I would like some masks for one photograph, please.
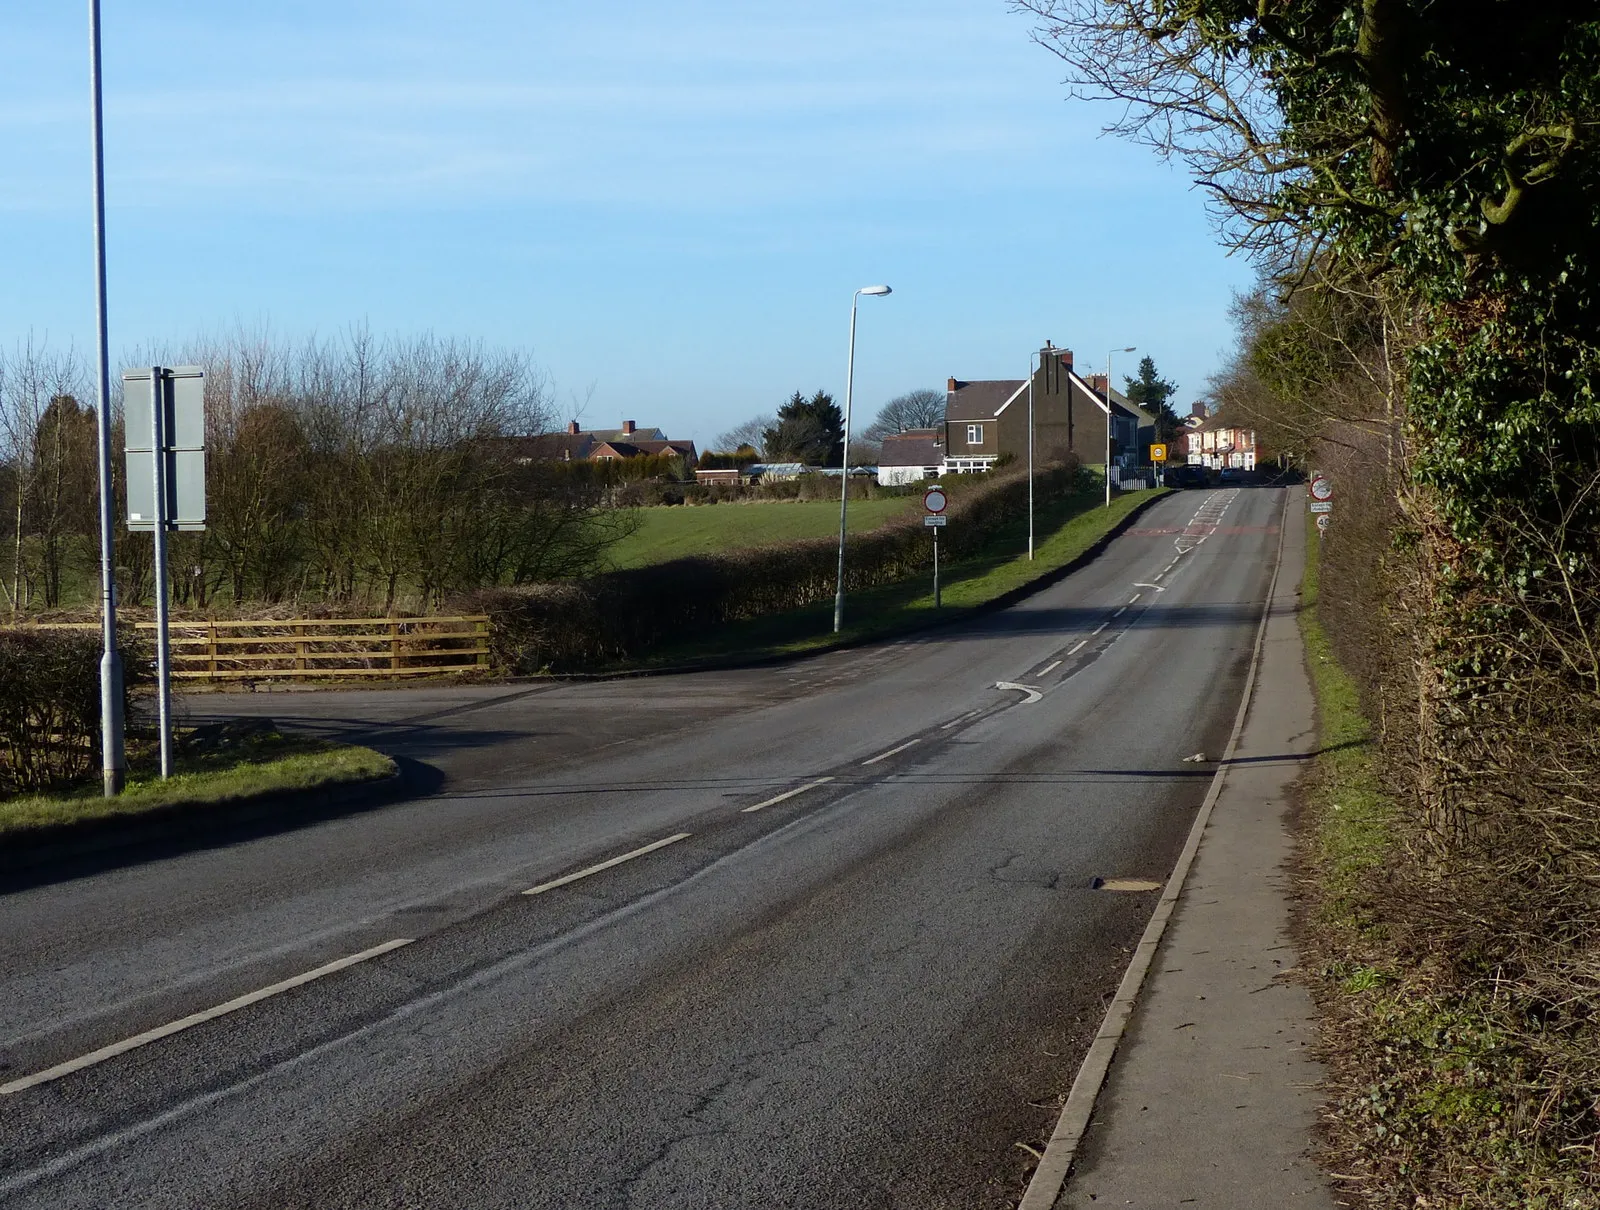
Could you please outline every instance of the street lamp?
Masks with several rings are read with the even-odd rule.
[[[844,594],[844,571],[848,482],[849,443],[851,431],[851,415],[853,384],[853,370],[857,301],[860,295],[885,296],[892,292],[888,285],[877,285],[857,289],[852,295],[846,389],[844,443],[841,471],[841,494],[836,592],[833,630],[836,635],[842,630]]]
[[[1028,382],[1028,556],[1031,562],[1034,558],[1035,539],[1034,516],[1034,483],[1035,439],[1034,398],[1034,382],[1037,371],[1037,365],[1044,350],[1030,352],[1030,364]]]
[[[1107,421],[1105,455],[1105,505],[1109,507],[1111,500],[1110,468],[1111,464],[1111,431],[1112,413],[1111,376],[1112,354],[1116,352],[1136,352],[1137,346],[1129,346],[1119,349],[1109,350],[1107,354],[1105,387],[1106,391],[1106,417]]]
[[[99,521],[101,548],[102,652],[100,667],[103,794],[108,797],[120,794],[126,776],[123,725],[123,672],[116,640],[113,497],[112,493],[109,364],[107,326],[105,224],[102,111],[100,0],[89,0],[91,98],[98,373],[97,447],[99,467]]]

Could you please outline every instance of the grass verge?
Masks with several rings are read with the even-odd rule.
[[[178,759],[174,775],[163,781],[146,760],[131,770],[125,792],[114,800],[102,797],[98,783],[54,795],[29,795],[0,800],[0,840],[22,838],[41,829],[101,822],[179,806],[217,806],[272,794],[322,789],[379,779],[395,772],[394,762],[371,749],[270,733],[252,737],[225,751]]]
[[[711,637],[658,649],[643,664],[648,668],[712,662],[733,658],[758,659],[813,652],[840,645],[876,639],[969,615],[1001,597],[1076,561],[1139,506],[1167,492],[1167,488],[1130,492],[1115,498],[1107,509],[1099,489],[1091,489],[1038,508],[1035,518],[1035,558],[1026,558],[1026,522],[1018,522],[1001,531],[985,556],[941,567],[941,607],[934,608],[931,576],[859,592],[846,597],[844,630],[838,636],[832,633],[833,601],[829,601],[731,626]]]
[[[1361,707],[1355,683],[1340,667],[1316,611],[1318,573],[1314,533],[1303,591],[1301,621],[1320,718],[1322,751],[1304,785],[1300,869],[1304,898],[1299,927],[1303,967],[1318,1008],[1321,1056],[1329,1069],[1322,1159],[1340,1183],[1339,1203],[1374,1210],[1500,1210],[1575,1210],[1600,1206],[1600,1165],[1595,1164],[1596,1080],[1585,1005],[1576,1026],[1530,1019],[1530,1007],[1500,970],[1475,970],[1470,956],[1444,953],[1428,942],[1427,913],[1451,887],[1424,885],[1441,877],[1409,844],[1415,823],[1386,791],[1379,746]]]

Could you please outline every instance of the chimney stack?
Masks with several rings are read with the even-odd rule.
[[[1073,368],[1073,351],[1064,349],[1057,352],[1060,362],[1070,372]]]
[[[953,377],[949,377],[947,383],[947,392],[952,393],[956,391],[957,387],[957,380]]]
[[[572,419],[567,427],[567,434],[576,436],[581,432],[578,421]]]
[[[636,427],[635,421],[631,420],[623,420],[622,432],[625,436],[634,434]]]

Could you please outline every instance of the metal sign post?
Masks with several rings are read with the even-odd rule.
[[[149,379],[148,418],[143,417],[139,392],[125,390],[126,465],[128,489],[129,530],[150,530],[153,536],[157,650],[158,714],[161,777],[168,778],[172,771],[171,685],[169,624],[168,535],[171,530],[199,530],[205,528],[205,493],[203,371],[196,367],[165,368],[156,366],[122,374],[125,385]],[[150,446],[142,449],[137,433],[149,432]]]
[[[171,775],[172,751],[170,681],[170,647],[168,621],[167,516],[165,451],[166,443],[163,371],[159,366],[150,369],[152,464],[152,529],[154,541],[154,575],[156,598],[159,747],[161,776],[164,780]]]
[[[924,525],[932,530],[933,546],[933,585],[934,605],[936,609],[941,607],[941,593],[939,575],[939,547],[938,540],[940,529],[947,525],[947,518],[943,515],[947,505],[947,497],[940,485],[933,485],[926,490],[924,496],[924,506],[926,513],[924,520]]]

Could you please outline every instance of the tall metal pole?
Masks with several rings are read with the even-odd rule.
[[[1112,355],[1109,350],[1107,356],[1105,385],[1106,391],[1106,431],[1105,454],[1105,506],[1109,507],[1111,503],[1111,453],[1112,449],[1111,432],[1113,413],[1111,390],[1111,363]]]
[[[1036,353],[1030,353],[1030,360],[1028,384],[1028,541],[1027,548],[1029,561],[1034,560],[1034,427],[1034,387]]]
[[[151,366],[151,394],[154,519],[153,527],[157,646],[158,714],[161,777],[165,779],[171,775],[172,753],[169,640],[168,635],[167,499],[165,465],[165,372],[161,366]]]
[[[106,269],[101,66],[100,0],[89,0],[91,103],[98,377],[97,437],[98,441],[103,653],[100,662],[102,770],[104,796],[111,797],[121,793],[125,780],[123,697],[123,671],[116,638],[114,543],[114,502],[111,473],[111,434]]]
[[[853,384],[853,363],[857,307],[860,289],[852,294],[846,389],[844,443],[841,471],[841,492],[836,590],[833,631],[836,635],[842,630],[844,596],[844,572],[849,449]]]

